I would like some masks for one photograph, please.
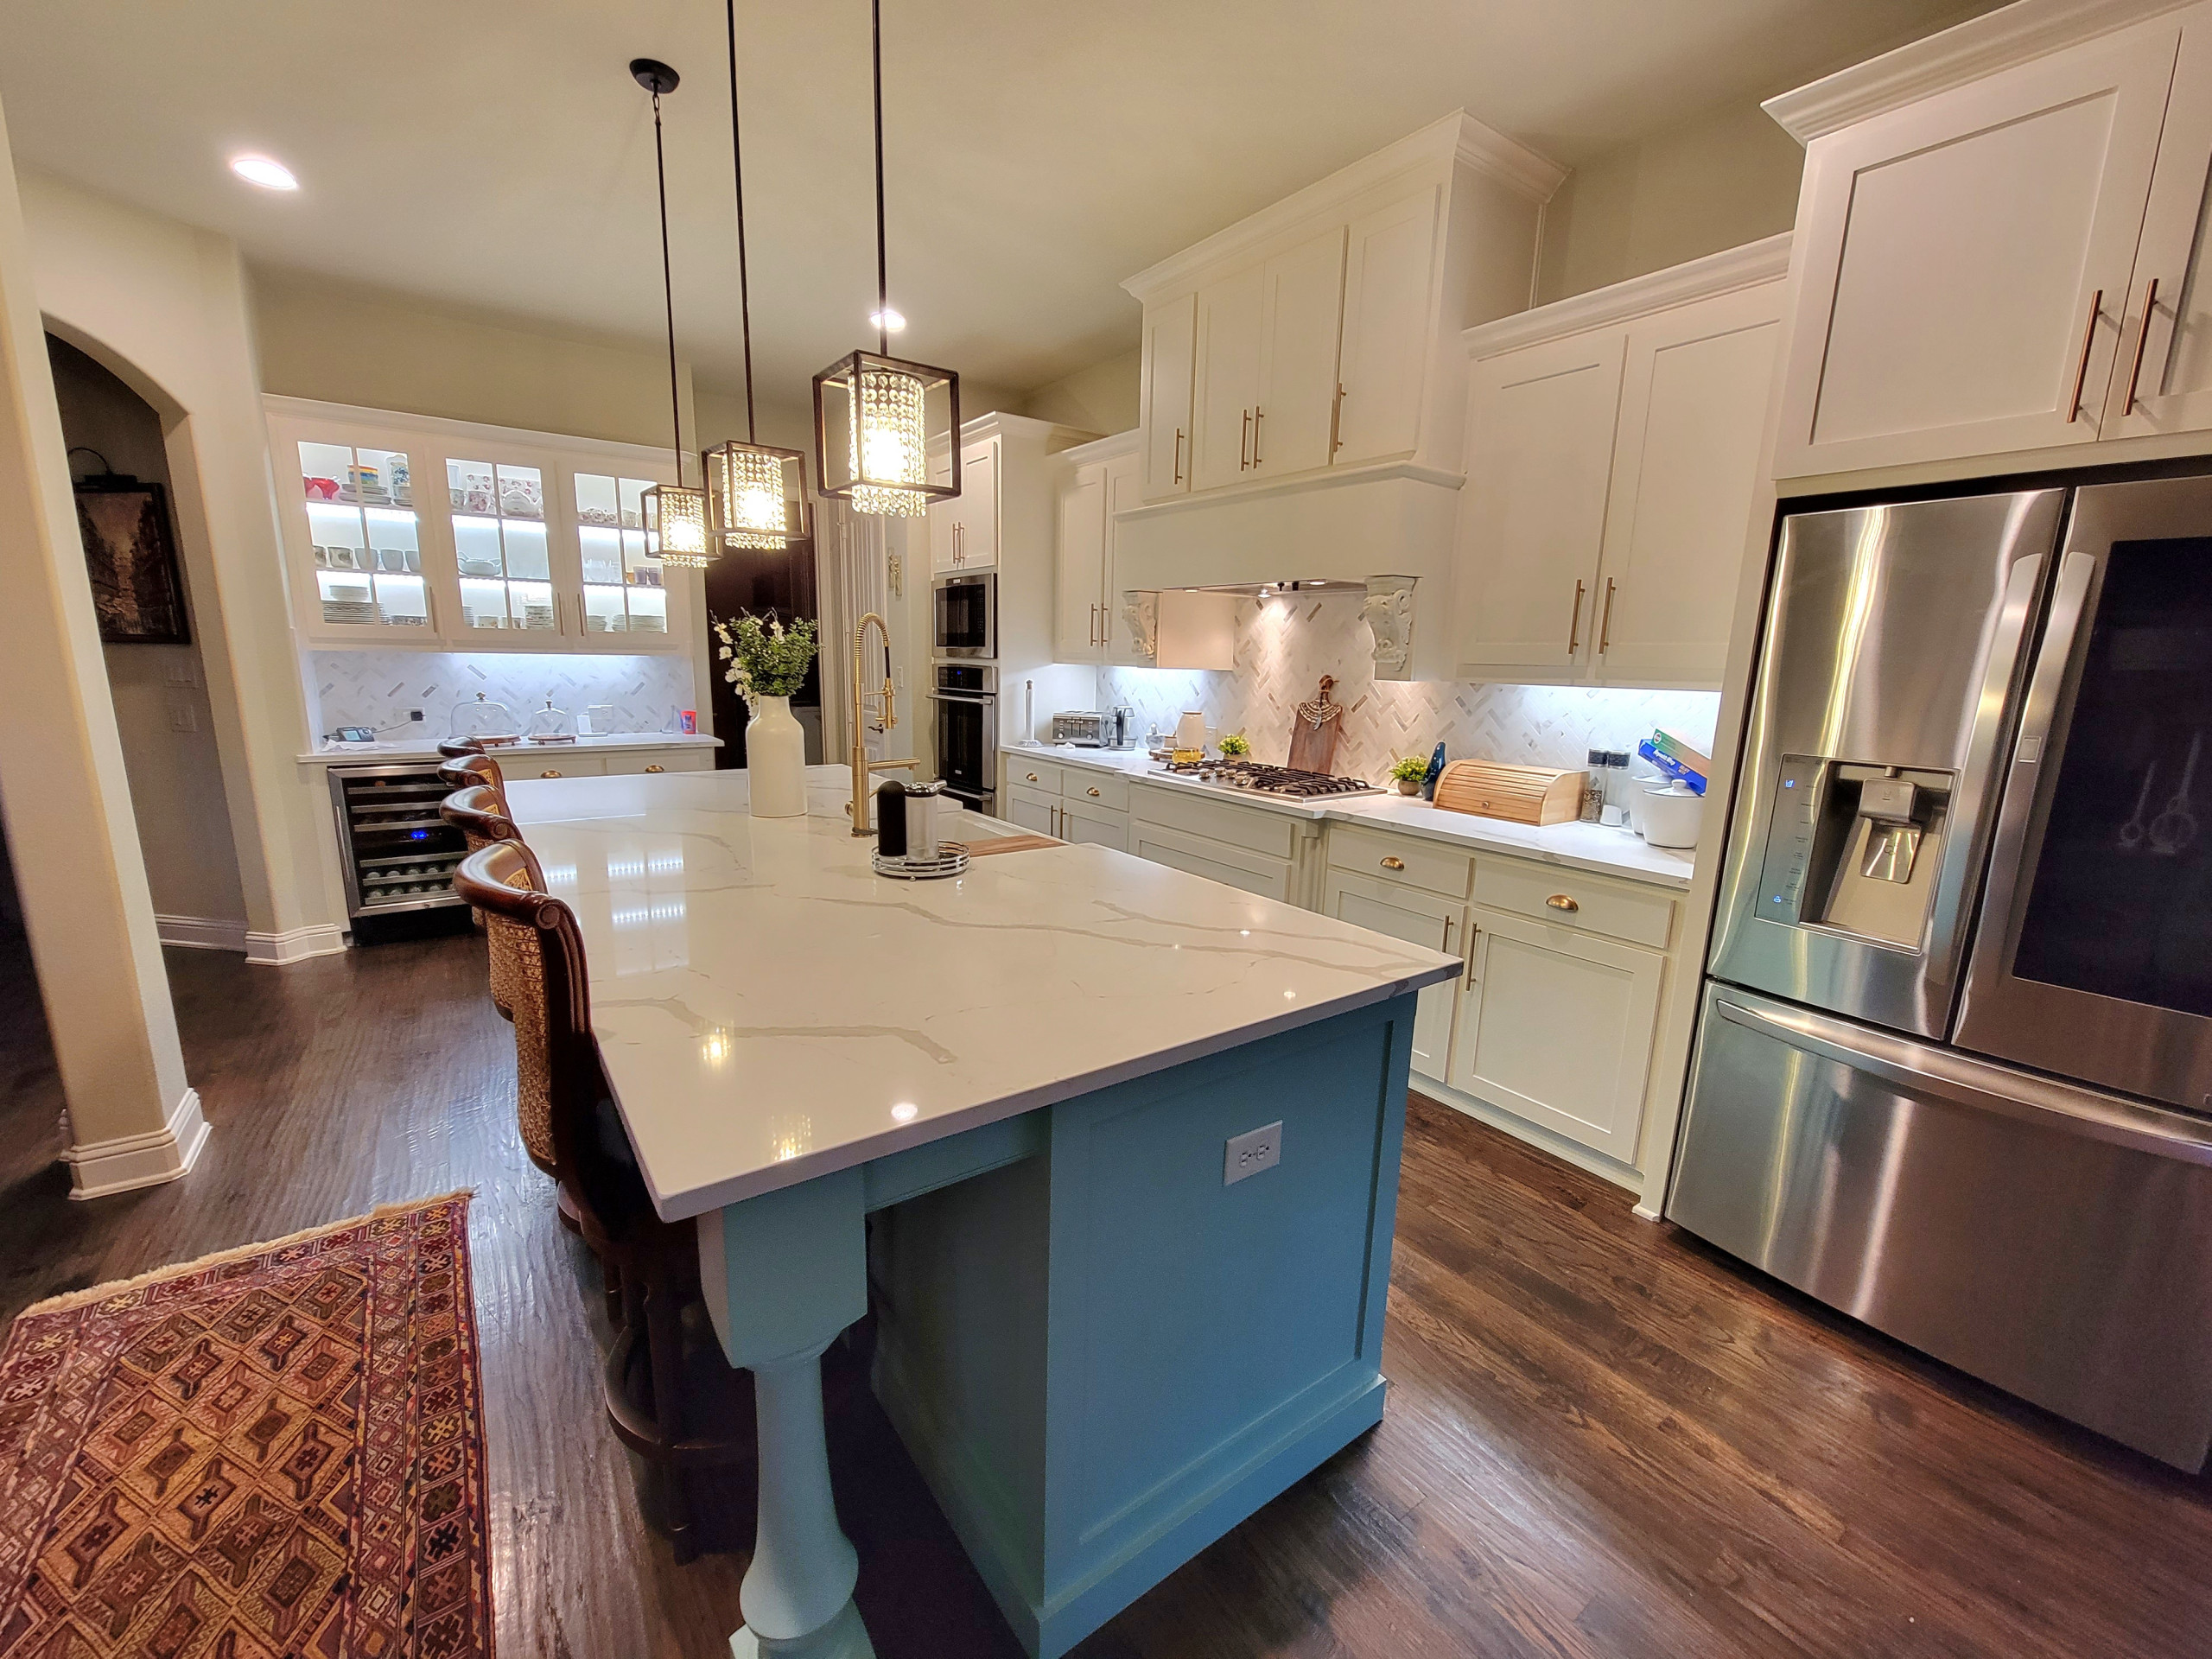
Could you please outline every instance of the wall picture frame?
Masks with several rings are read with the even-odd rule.
[[[166,489],[159,481],[143,481],[126,474],[99,474],[77,480],[74,490],[78,519],[102,643],[187,645],[191,637]]]

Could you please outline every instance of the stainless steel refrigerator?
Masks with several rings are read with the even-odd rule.
[[[2201,1467],[2212,1439],[2212,478],[2179,478],[1859,507],[1789,517],[1782,529],[1727,849],[1681,1142],[1666,1213],[1693,1233],[1918,1349],[2175,1465]]]

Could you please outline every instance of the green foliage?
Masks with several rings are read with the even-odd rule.
[[[714,631],[721,642],[718,657],[728,664],[724,677],[750,703],[756,696],[789,696],[800,689],[817,649],[817,623],[804,618],[786,626],[772,614],[766,619],[743,613],[733,621],[715,621]]]
[[[1217,745],[1219,753],[1225,758],[1249,756],[1251,752],[1249,742],[1242,734],[1227,734],[1219,738]]]
[[[1396,761],[1389,770],[1389,775],[1392,779],[1402,782],[1419,782],[1425,779],[1429,763],[1425,758],[1409,757]]]

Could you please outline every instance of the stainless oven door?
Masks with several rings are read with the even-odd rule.
[[[996,576],[989,573],[940,577],[932,583],[933,649],[938,656],[968,660],[991,660],[996,658]]]
[[[995,695],[940,690],[931,694],[935,716],[936,770],[948,793],[962,800],[972,810],[995,817],[997,743]]]
[[[2212,478],[2184,478],[2084,487],[2077,493],[2050,613],[2010,763],[1985,903],[1955,1040],[1973,1050],[2203,1112],[2212,1112]]]

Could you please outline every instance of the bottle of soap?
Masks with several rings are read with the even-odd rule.
[[[1586,753],[1586,782],[1582,791],[1578,821],[1587,823],[1600,823],[1605,799],[1605,777],[1610,757],[1607,752],[1593,749]]]

